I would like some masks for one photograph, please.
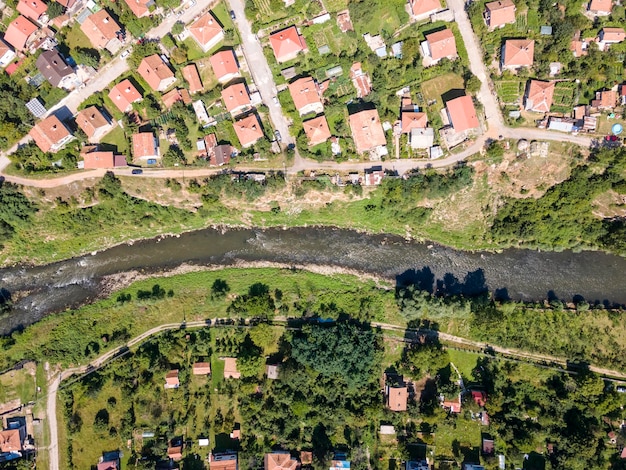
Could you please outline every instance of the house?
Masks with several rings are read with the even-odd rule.
[[[226,453],[222,454],[210,453],[209,456],[209,470],[238,470],[238,461],[236,453]]]
[[[83,130],[87,136],[89,142],[98,142],[102,136],[111,130],[112,124],[106,116],[95,106],[90,106],[77,113],[75,117],[75,121],[79,128]]]
[[[202,138],[197,140],[196,146],[199,153],[198,156],[201,158],[207,158],[213,153],[214,149],[217,145],[217,139],[216,134],[210,134]]]
[[[380,185],[385,175],[383,170],[381,166],[376,166],[364,169],[364,186],[375,186]]]
[[[158,54],[154,54],[143,59],[138,68],[138,72],[142,77],[154,91],[163,91],[171,86],[176,80],[174,74],[168,66]]]
[[[368,32],[362,36],[366,43],[372,52],[376,53],[377,57],[383,58],[387,56],[387,51],[385,42],[381,35],[371,36]]]
[[[595,99],[591,101],[591,106],[600,110],[608,110],[612,109],[616,106],[617,102],[617,95],[616,91],[608,90],[597,92],[595,94]]]
[[[323,105],[321,100],[319,87],[315,80],[311,77],[305,77],[297,80],[288,85],[289,90],[297,111],[298,111],[301,116],[311,113],[319,114],[323,112]]]
[[[183,78],[188,82],[189,86],[189,93],[193,94],[203,90],[203,86],[195,63],[192,63],[182,68]]]
[[[155,137],[152,132],[140,132],[132,135],[133,158],[136,160],[141,159],[143,160],[159,158],[160,156],[160,151],[158,141]]]
[[[45,23],[49,20],[46,14],[48,8],[46,4],[40,0],[20,0],[17,5],[17,9],[20,14],[29,19],[35,22],[40,23]]]
[[[98,150],[97,146],[86,146],[81,149],[80,154],[83,159],[83,169],[93,169],[122,167],[127,166],[126,158],[122,155],[116,155],[111,151],[102,151]]]
[[[355,62],[352,66],[350,70],[350,77],[354,86],[357,91],[357,97],[362,98],[370,94],[372,90],[372,85],[370,77],[362,70],[360,62]]]
[[[4,35],[4,41],[11,45],[16,51],[22,51],[26,49],[30,42],[34,39],[33,35],[39,28],[25,17],[20,15],[8,25]]]
[[[440,399],[442,407],[443,408],[451,413],[461,413],[461,399],[460,394],[456,398],[451,400],[447,400],[441,396]]]
[[[241,438],[241,430],[240,425],[239,423],[235,423],[232,431],[229,435],[229,436],[231,439],[239,441]]]
[[[487,456],[496,454],[495,453],[495,443],[493,439],[483,435],[482,440],[482,446],[481,448],[482,454]]]
[[[522,67],[532,67],[534,59],[534,40],[524,39],[511,39],[505,41],[502,51],[501,66],[502,70],[516,70]]]
[[[192,104],[197,119],[203,127],[208,127],[208,126],[216,123],[215,119],[211,118],[208,114],[205,106],[203,100],[195,100]]]
[[[296,58],[300,52],[307,52],[308,49],[304,39],[299,33],[295,26],[292,26],[276,32],[270,35],[269,40],[277,62],[282,63]]]
[[[392,425],[385,425],[381,424],[379,430],[379,434],[382,435],[387,435],[392,436],[390,435],[395,435],[396,433],[395,427]]]
[[[241,375],[237,368],[237,358],[227,357],[223,359],[225,363],[224,366],[224,378],[233,378],[238,379]],[[252,115],[250,116],[256,117],[256,115]]]
[[[407,411],[408,392],[408,388],[406,384],[395,386],[387,385],[385,389],[386,403],[386,407],[392,411]],[[367,172],[366,174],[366,186],[367,184]]]
[[[570,50],[573,54],[575,58],[580,57],[587,55],[587,50],[589,45],[586,41],[576,40],[572,40],[571,44],[570,45]]]
[[[264,470],[295,470],[300,466],[297,460],[292,458],[288,452],[273,452],[271,453],[266,453],[264,459]]]
[[[516,21],[516,7],[512,0],[497,0],[485,4],[484,19],[489,29],[501,28],[508,24],[514,24]]]
[[[118,470],[119,468],[117,464],[117,461],[110,461],[104,462],[105,461],[98,463],[96,467],[96,470]]]
[[[227,110],[233,115],[242,114],[240,113],[251,106],[251,102],[246,85],[243,83],[236,83],[222,90],[221,95]]]
[[[602,45],[606,45],[618,43],[622,42],[626,37],[626,33],[623,28],[611,27],[605,27],[600,31],[599,36],[599,41]]]
[[[192,367],[192,371],[193,375],[210,375],[211,373],[211,367],[210,363],[206,362],[196,362],[198,363],[194,363]]]
[[[545,113],[549,112],[553,101],[553,97],[555,89],[555,82],[551,81],[547,82],[536,80],[530,80],[527,86],[524,98],[526,110]]]
[[[486,392],[482,391],[473,390],[471,393],[472,398],[476,404],[480,407],[484,407],[487,401],[487,396]]]
[[[303,122],[303,128],[308,140],[308,145],[311,147],[318,145],[327,141],[332,136],[325,116],[322,115]]]
[[[441,9],[441,4],[439,0],[409,0],[410,13],[412,17],[415,21],[419,21],[427,18]]]
[[[188,31],[203,51],[207,52],[224,39],[224,34],[222,26],[220,25],[211,12],[208,12],[187,27]]]
[[[433,146],[434,142],[434,129],[429,127],[424,128],[414,128],[410,130],[409,137],[409,144],[412,149],[427,149]]]
[[[125,79],[112,88],[108,95],[111,100],[121,112],[129,112],[132,108],[132,104],[142,100],[142,96],[129,79]]]
[[[8,454],[16,454],[21,456],[22,446],[22,441],[19,429],[6,429],[1,431],[0,432],[0,452]]]
[[[179,388],[180,384],[179,379],[179,372],[177,368],[168,372],[165,377],[166,382],[163,388],[170,389],[174,389]],[[134,138],[136,134],[133,137],[133,144],[135,143]]]
[[[169,109],[177,102],[182,101],[186,105],[191,104],[191,99],[188,90],[175,88],[170,91],[162,95],[161,99],[167,109]]]
[[[54,0],[68,10],[71,10],[77,4],[77,0]],[[82,4],[82,3],[83,2],[79,3]]]
[[[453,32],[449,29],[445,29],[433,33],[425,35],[426,40],[422,44],[422,48],[425,57],[431,58],[430,65],[432,65],[444,58],[453,59],[457,57],[457,51],[455,39]]]
[[[38,147],[44,152],[50,152],[55,153],[71,140],[73,136],[68,129],[55,115],[51,115],[42,121],[38,123],[30,130],[29,134],[33,139]]]
[[[401,115],[401,134],[410,134],[413,129],[421,129],[427,127],[427,114],[423,112],[403,111]]]
[[[378,113],[375,108],[370,110],[364,110],[349,116],[349,122],[357,153],[362,153],[374,151],[378,151],[380,155],[385,153],[380,147],[386,147],[386,138],[380,120]]]
[[[229,49],[218,52],[210,57],[210,62],[214,73],[217,79],[221,83],[226,83],[232,79],[240,76],[238,63],[235,55],[233,49]]]
[[[280,377],[279,376],[280,365],[267,365],[266,368],[266,375],[268,379],[272,380],[276,380]]]
[[[427,460],[425,459],[421,459],[423,460],[415,460],[407,461],[406,463],[405,470],[430,470],[430,466]]]
[[[16,56],[14,51],[4,40],[0,39],[0,67],[4,68],[12,62]]]
[[[208,157],[210,165],[215,166],[222,166],[229,163],[230,159],[233,154],[234,150],[232,146],[227,144],[221,144],[214,147]]]
[[[87,17],[80,27],[82,31],[89,39],[93,47],[97,49],[107,49],[111,54],[115,54],[122,46],[122,28],[115,20],[104,8]]]
[[[154,0],[124,0],[126,4],[132,12],[136,17],[141,18],[150,15],[150,10],[155,4]]]
[[[611,14],[612,8],[612,0],[591,0],[588,5],[587,10],[591,13],[596,16],[607,16]]]
[[[625,106],[626,104],[626,84],[623,84],[619,86],[620,91],[620,95],[619,97],[621,105]]]
[[[167,455],[170,460],[174,461],[178,461],[182,460],[183,456],[182,452],[183,450],[183,439],[179,437],[171,440],[169,445],[167,449]]]
[[[342,33],[345,33],[349,31],[354,31],[354,27],[351,21],[349,10],[344,10],[339,12],[338,11],[336,19],[338,26]]]
[[[72,67],[70,67],[56,50],[49,50],[47,51],[42,51],[36,61],[36,66],[39,71],[50,84],[54,87],[62,88],[68,90],[74,88],[78,80],[78,78]]]
[[[463,132],[478,128],[480,126],[472,98],[471,96],[465,95],[451,100],[446,103],[446,110],[451,124],[455,132]]]

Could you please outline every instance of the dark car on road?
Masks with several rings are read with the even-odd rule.
[[[143,170],[141,169],[133,169],[132,172],[133,175],[141,175],[143,172]]]
[[[276,141],[281,142],[282,139],[279,130],[275,130],[274,135],[275,135]]]
[[[230,14],[231,19],[234,20],[236,19],[236,16],[233,10],[230,10],[229,14]]]

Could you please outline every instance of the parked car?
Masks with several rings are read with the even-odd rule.
[[[130,54],[130,49],[126,49],[128,50],[123,51],[120,57],[123,59],[129,56]]]
[[[280,105],[279,101],[276,95],[275,97],[274,95],[273,100],[274,104],[279,105]]]
[[[275,135],[276,141],[281,142],[282,139],[279,130],[275,130],[274,135]]]
[[[235,14],[233,10],[229,10],[231,11],[229,13],[232,20],[235,20],[236,18]]]
[[[189,2],[189,6],[191,7],[195,6],[197,2],[195,1],[197,0],[190,0]]]
[[[133,169],[132,172],[133,175],[140,175],[144,172],[143,171],[142,169],[135,168],[137,169]]]

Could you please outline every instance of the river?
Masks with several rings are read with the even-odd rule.
[[[102,277],[131,271],[160,272],[177,267],[184,263],[194,265],[231,265],[240,261],[265,261],[296,265],[330,265],[378,275],[403,283],[416,279],[422,288],[453,293],[473,294],[489,289],[498,297],[525,300],[538,300],[553,298],[570,301],[580,296],[590,302],[603,302],[607,304],[626,304],[626,291],[623,286],[626,270],[626,258],[597,252],[540,252],[529,250],[511,249],[498,253],[460,251],[434,244],[425,244],[389,235],[375,235],[328,227],[288,229],[234,229],[228,230],[208,229],[184,234],[178,237],[162,237],[114,247],[97,253],[39,267],[17,267],[0,270],[1,287],[10,293],[15,300],[13,310],[0,319],[0,333],[4,334],[22,326],[27,326],[49,314],[91,301],[101,292]]]

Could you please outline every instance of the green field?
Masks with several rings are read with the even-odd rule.
[[[576,84],[572,82],[558,82],[555,87],[553,103],[551,107],[551,111],[565,113],[570,113],[575,104],[576,90]]]
[[[494,83],[499,98],[503,104],[517,104],[524,90],[524,86],[525,82],[520,80],[505,80],[501,81],[497,81]]]

